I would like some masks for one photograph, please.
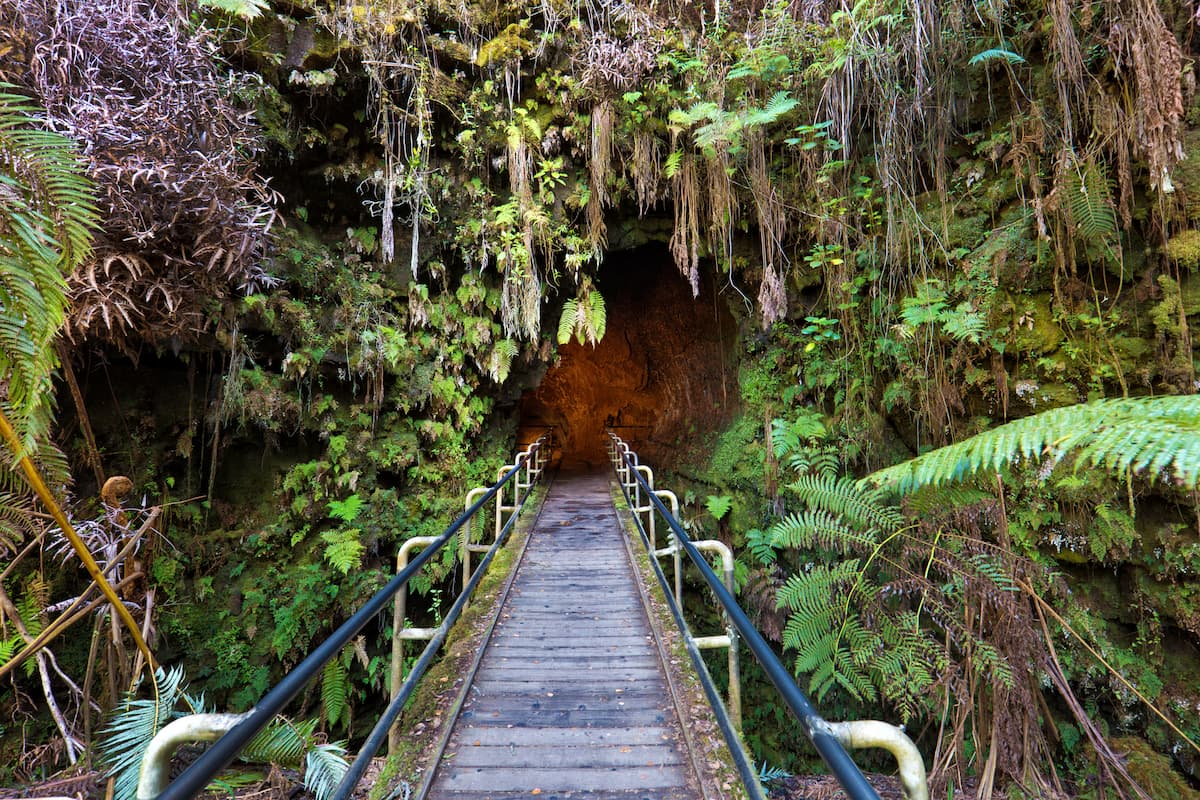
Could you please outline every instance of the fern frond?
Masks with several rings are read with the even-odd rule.
[[[996,48],[992,48],[979,53],[969,59],[968,64],[972,66],[980,64],[984,64],[995,61],[1002,61],[1008,64],[1021,64],[1026,63],[1026,59],[1014,52],[1004,49]]]
[[[316,800],[328,800],[342,780],[349,768],[346,749],[341,742],[318,744],[310,748],[306,756],[304,782],[306,788],[314,794]]]
[[[774,563],[776,559],[774,537],[768,532],[755,528],[745,532],[745,545],[755,559],[761,564],[766,565]]]
[[[585,322],[586,336],[588,342],[594,345],[602,339],[606,331],[607,318],[604,298],[598,290],[593,288],[587,293],[586,304],[586,318]]]
[[[789,486],[805,504],[812,508],[823,510],[842,516],[852,525],[887,532],[895,531],[903,525],[903,518],[899,510],[884,503],[884,493],[866,484],[847,477],[823,475],[801,475]]]
[[[505,338],[498,341],[494,346],[488,364],[488,371],[493,380],[502,384],[507,378],[510,372],[512,362],[519,350],[513,339]]]
[[[240,760],[251,763],[270,763],[291,767],[299,767],[305,751],[311,746],[317,720],[307,720],[297,723],[293,723],[285,719],[277,718],[250,741],[240,755]],[[339,659],[334,659],[329,663],[335,663]]]
[[[136,699],[135,691],[128,693],[122,705],[115,709],[106,727],[100,731],[98,747],[99,760],[107,775],[114,778],[114,800],[134,800],[143,756],[149,743],[156,733],[179,714],[176,707],[184,695],[183,688],[184,672],[182,667],[174,667],[168,671],[158,670],[154,676],[156,695],[150,699]]]
[[[843,553],[859,552],[873,548],[877,541],[875,535],[855,531],[841,521],[840,516],[818,508],[787,515],[771,525],[767,532],[767,539],[774,548],[810,549],[818,547]]]
[[[333,658],[327,663],[323,672],[321,697],[324,714],[331,729],[336,725],[347,707],[347,670],[340,658]]]
[[[564,304],[557,332],[557,342],[561,345],[567,344],[571,339],[575,332],[576,328],[576,321],[578,313],[578,301],[575,299],[569,299]]]
[[[1065,182],[1066,199],[1071,221],[1081,239],[1106,242],[1118,234],[1118,225],[1111,185],[1101,166],[1091,161],[1085,161],[1067,170]]]
[[[789,96],[788,91],[779,91],[772,96],[764,107],[751,109],[743,116],[742,124],[745,128],[770,125],[799,105],[799,101]]]
[[[1102,466],[1117,473],[1126,470],[1147,474],[1152,480],[1165,475],[1184,488],[1195,489],[1200,481],[1200,395],[1169,397],[1108,399],[1044,411],[1006,424],[891,467],[874,472],[859,482],[863,485],[883,487],[904,495],[924,486],[936,486],[963,479],[987,471],[995,471],[1025,460],[1036,461],[1046,457],[1056,461],[1073,452],[1077,455],[1076,466]]]

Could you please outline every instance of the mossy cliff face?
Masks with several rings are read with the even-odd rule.
[[[767,435],[774,420],[820,419],[816,442],[859,473],[1021,415],[1102,395],[1195,392],[1198,197],[1195,83],[1189,8],[1148,2],[917,2],[719,4],[631,2],[329,3],[301,0],[244,24],[204,11],[230,67],[262,79],[237,85],[267,141],[257,169],[280,192],[259,288],[240,298],[212,298],[202,334],[185,342],[144,337],[143,370],[82,336],[77,359],[102,452],[153,498],[181,498],[164,533],[178,549],[159,548],[146,563],[159,597],[162,654],[187,660],[219,700],[244,707],[384,579],[400,540],[441,530],[470,486],[488,481],[521,436],[554,424],[572,456],[595,462],[603,425],[624,424],[653,466],[675,467],[690,522],[737,543],[786,508],[786,475]],[[1195,499],[1158,484],[1075,475],[1068,469],[1006,478],[1014,550],[1061,566],[1112,643],[1109,654],[1161,683],[1160,704],[1195,709],[1195,682],[1183,665],[1198,641]],[[1165,751],[1178,743],[1073,651],[1069,677],[1117,730],[1147,731]],[[381,699],[387,631],[378,628],[345,658],[354,709]],[[774,595],[780,575],[739,568],[765,626],[779,628]],[[567,300],[606,310],[607,330],[594,347],[595,319],[562,322]],[[442,560],[418,589],[444,593],[453,564]],[[68,447],[82,476],[89,448],[67,422]],[[154,392],[120,392],[121,378],[154,382]],[[706,496],[732,496],[732,510],[714,517]],[[352,713],[328,725],[335,735],[359,731]]]

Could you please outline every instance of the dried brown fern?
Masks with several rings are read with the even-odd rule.
[[[246,110],[231,99],[240,79],[220,65],[210,34],[192,24],[182,3],[109,0],[52,3],[47,0],[0,0],[0,27],[16,30],[29,45],[19,51],[26,69],[16,78],[46,105],[48,126],[81,142],[89,170],[97,186],[104,223],[91,260],[71,279],[74,311],[67,332],[74,338],[97,336],[121,344],[138,340],[192,339],[210,327],[210,302],[273,283],[260,267],[274,215],[274,195],[254,173],[254,158],[261,148],[257,129]]]

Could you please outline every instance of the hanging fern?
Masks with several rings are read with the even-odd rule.
[[[512,361],[520,350],[512,339],[505,338],[497,341],[492,350],[487,366],[488,373],[495,382],[502,383],[506,380],[510,372]]]
[[[566,344],[573,337],[581,344],[587,343],[595,345],[602,339],[606,331],[607,323],[605,302],[601,294],[586,280],[578,297],[565,301],[557,332],[557,340],[559,344]]]
[[[1009,423],[867,476],[863,483],[905,494],[924,486],[937,486],[1026,461],[1059,461],[1074,452],[1077,466],[1101,466],[1117,473],[1128,470],[1146,474],[1151,478],[1169,478],[1185,488],[1194,489],[1200,481],[1200,395],[1170,397],[1109,399],[1049,410]]]

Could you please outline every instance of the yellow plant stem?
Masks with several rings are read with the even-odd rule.
[[[28,482],[52,516],[81,560],[92,579],[97,585],[131,635],[137,647],[153,671],[158,665],[131,614],[106,578],[86,546],[60,508],[23,448],[15,432],[4,413],[0,409],[0,433],[14,456],[19,456],[19,463]]]

